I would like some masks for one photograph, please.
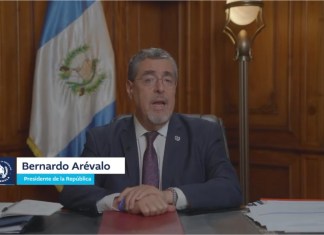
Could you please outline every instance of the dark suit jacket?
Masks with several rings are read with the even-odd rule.
[[[238,207],[242,201],[242,197],[239,183],[234,169],[226,153],[223,135],[219,124],[197,118],[192,118],[179,114],[173,114],[169,124],[165,148],[162,173],[162,188],[177,187],[181,189],[185,195],[189,203],[191,209],[218,209]],[[133,117],[129,117],[114,122],[108,125],[91,129],[87,134],[87,139],[82,156],[87,157],[95,156],[98,157],[111,157],[125,156],[126,168],[126,173],[123,175],[96,175],[96,179],[95,186],[64,186],[63,190],[60,194],[60,201],[65,207],[80,211],[96,213],[96,202],[105,196],[112,193],[120,192],[127,187],[139,185],[139,162]]]

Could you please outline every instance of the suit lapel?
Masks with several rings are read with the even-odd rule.
[[[138,185],[139,183],[139,166],[138,153],[137,144],[134,125],[133,124],[133,116],[128,123],[123,130],[121,134],[121,140],[124,154],[125,154],[126,173],[131,181],[133,183]]]
[[[164,189],[173,186],[177,185],[179,180],[181,176],[182,169],[179,169],[179,166],[185,166],[185,160],[187,156],[188,136],[184,127],[180,120],[178,115],[174,114],[170,120],[166,142],[165,146],[165,150],[163,163],[162,174],[162,188]]]

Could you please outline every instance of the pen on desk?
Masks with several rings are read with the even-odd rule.
[[[1,214],[2,214],[7,211],[10,207],[14,206],[16,203],[13,203],[9,205],[4,207],[1,211]],[[1,215],[0,216],[1,218]]]
[[[125,198],[124,196],[118,205],[118,210],[123,212],[126,211],[125,208]]]
[[[8,210],[8,206],[6,207],[4,207],[1,211],[2,213]]]
[[[0,218],[4,216],[4,214],[8,209],[9,206],[4,207],[1,211],[0,216]]]
[[[254,206],[263,205],[264,203],[260,200],[256,200],[258,201],[248,203],[248,206]]]

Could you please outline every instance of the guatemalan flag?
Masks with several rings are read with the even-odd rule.
[[[88,128],[109,123],[115,114],[115,72],[114,55],[101,3],[97,1],[50,1],[48,5],[46,19],[40,44],[37,54],[36,66],[34,78],[33,96],[30,129],[29,136],[27,140],[28,145],[36,156],[80,156],[85,140],[85,133]]]

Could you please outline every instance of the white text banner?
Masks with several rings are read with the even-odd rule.
[[[125,174],[125,157],[94,157],[82,158],[52,157],[45,158],[33,157],[17,157],[17,174]]]

